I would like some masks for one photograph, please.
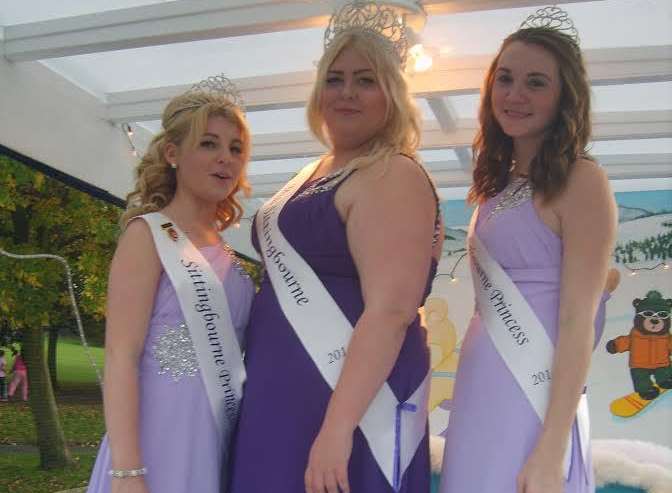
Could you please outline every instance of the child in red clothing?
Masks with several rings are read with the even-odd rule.
[[[6,368],[5,354],[4,350],[0,350],[0,401],[7,401],[8,399],[7,392],[6,373],[5,366]]]
[[[23,401],[28,401],[28,385],[27,368],[22,356],[22,352],[13,351],[12,351],[15,357],[12,372],[13,370],[13,378],[9,387],[9,397],[13,397],[17,387],[21,386],[21,392]]]

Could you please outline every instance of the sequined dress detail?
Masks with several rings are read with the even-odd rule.
[[[462,344],[446,438],[440,493],[516,493],[516,478],[536,444],[542,429],[542,425],[531,405],[495,347],[477,311],[475,311]],[[526,180],[514,179],[503,191],[480,206],[475,231],[481,241],[511,279],[539,319],[554,345],[558,336],[558,317],[563,250],[561,238],[543,222],[535,207],[532,188]],[[591,493],[595,491],[590,453],[586,464],[582,459],[577,440],[578,431],[575,423],[572,428],[573,442],[569,479],[564,486],[563,493]],[[608,297],[605,293],[601,299],[595,321],[596,345],[604,328],[605,304]]]
[[[166,273],[162,271],[155,297],[153,309],[139,366],[140,408],[140,440],[143,463],[148,469],[146,480],[150,492],[171,493],[222,493],[226,491],[222,475],[226,452],[219,449],[215,425],[193,345],[174,289]],[[223,283],[237,336],[241,341],[248,320],[254,289],[251,281],[224,245],[216,245],[199,249]],[[110,493],[110,478],[107,472],[111,467],[109,442],[106,434],[102,442],[87,493]]]
[[[310,448],[319,430],[332,392],[298,338],[279,305],[270,281],[266,277],[254,302],[249,326],[246,365],[248,376],[233,459],[231,493],[300,493],[305,491],[304,475]],[[278,224],[285,237],[310,266],[354,327],[364,308],[359,277],[353,258],[349,250],[345,227],[334,204],[334,197],[339,187],[349,176],[342,173],[306,182],[287,203],[279,215]],[[429,368],[429,352],[426,341],[426,332],[417,319],[409,326],[397,361],[388,379],[388,383],[400,402],[406,401],[424,378]],[[355,493],[393,493],[392,489],[377,464],[361,431],[356,429],[349,467],[350,488]],[[430,483],[428,437],[426,433],[402,481],[399,493],[428,492]],[[427,275],[427,295],[436,269],[433,261]],[[253,242],[259,250],[256,230],[253,226]]]

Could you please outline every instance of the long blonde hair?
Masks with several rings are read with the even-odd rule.
[[[318,64],[317,77],[307,106],[307,118],[310,129],[314,136],[324,145],[331,148],[331,144],[321,109],[321,96],[326,82],[328,70],[334,61],[345,48],[351,48],[369,61],[385,97],[387,105],[384,127],[372,140],[368,153],[355,159],[347,165],[353,169],[363,168],[377,161],[388,162],[391,157],[397,154],[405,154],[419,162],[417,151],[420,141],[421,126],[419,113],[414,100],[408,89],[408,84],[397,57],[387,45],[387,41],[378,35],[354,30],[346,32],[337,37],[325,51]]]
[[[174,197],[177,185],[175,169],[166,161],[164,153],[168,142],[178,146],[185,144],[190,149],[196,147],[206,130],[209,118],[214,117],[222,117],[236,126],[240,130],[242,145],[242,156],[246,165],[249,159],[251,150],[251,140],[249,128],[240,109],[223,95],[198,91],[190,91],[171,100],[166,107],[162,116],[162,130],[154,137],[136,169],[136,179],[135,188],[127,197],[127,209],[121,218],[122,230],[133,217],[162,209],[168,205]],[[222,230],[238,221],[242,215],[242,207],[235,195],[242,190],[245,195],[249,195],[251,189],[246,176],[246,166],[244,166],[236,185],[228,197],[218,204],[216,212],[218,227]]]

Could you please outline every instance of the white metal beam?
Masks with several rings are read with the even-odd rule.
[[[672,178],[672,170],[670,166],[650,165],[643,165],[635,167],[619,166],[610,167],[606,169],[608,177],[611,180],[633,179],[656,178]]]
[[[305,0],[208,0],[191,0],[191,1],[160,3],[38,22],[7,26],[4,47],[4,56],[11,61],[26,61],[175,43],[324,26],[338,2],[334,0],[313,1]],[[389,0],[390,4],[414,12],[419,9],[413,0]],[[455,3],[467,4],[470,0],[461,0]]]
[[[11,61],[27,61],[174,43],[322,26],[326,25],[329,16],[339,2],[335,0],[311,1],[307,0],[207,0],[192,0],[188,2],[160,3],[38,22],[7,26],[3,53]],[[546,4],[547,0],[430,0],[424,2],[428,14],[440,14],[519,7],[532,7]],[[387,0],[389,2],[415,11],[415,3],[411,0]],[[566,0],[555,3],[566,3],[585,0]]]
[[[314,82],[315,74],[311,71],[303,71],[276,75],[241,78],[233,80],[245,101],[246,111],[259,111],[300,107],[305,105]],[[170,99],[186,91],[191,85],[176,85],[156,88],[108,93],[106,96],[108,107],[107,115],[109,120],[115,123],[150,121],[159,119],[164,108]]]
[[[463,147],[455,147],[454,151],[458,157],[461,167],[463,171],[470,172],[472,168],[473,160],[473,155],[469,146],[465,146]]]
[[[38,22],[7,26],[4,46],[5,56],[11,61],[25,61],[159,45],[182,42],[317,26],[324,24],[330,8],[323,3],[295,2],[284,2],[269,0],[232,0],[225,2],[218,0],[194,0],[196,1],[160,3]]]
[[[672,45],[626,48],[615,48],[586,50],[587,70],[593,85],[672,81]],[[466,57],[439,57],[435,62],[431,71],[415,74],[410,81],[410,90],[418,96],[434,100],[443,96],[478,93],[485,73],[492,58],[489,54]],[[241,92],[249,111],[293,108],[305,105],[314,82],[315,75],[313,70],[275,75],[241,78],[234,81]],[[107,93],[108,110],[106,115],[110,121],[117,123],[147,121],[159,119],[163,108],[171,98],[187,90],[189,85],[178,85],[141,90]]]
[[[607,172],[609,178],[615,180],[637,178],[665,178],[672,177],[672,154],[607,154],[594,156]],[[431,161],[424,164],[438,188],[446,188],[471,185],[471,170],[463,170],[459,161]],[[269,197],[275,193],[288,181],[295,175],[290,172],[255,174],[249,177],[252,188],[252,197],[258,198]]]
[[[454,107],[447,98],[437,97],[426,97],[427,102],[440,126],[443,131],[448,133],[453,131],[457,128],[458,120],[458,115]]]
[[[121,130],[104,119],[104,107],[100,101],[39,63],[11,64],[0,57],[0,144],[23,155],[90,184],[120,198],[128,193],[133,183],[133,168],[136,161],[131,154],[128,140]]]
[[[550,2],[542,2],[534,0],[454,0],[450,1],[442,0],[423,0],[422,2],[426,12],[430,15],[436,15],[475,11],[515,8],[542,6],[548,5]],[[587,0],[559,0],[551,3],[555,4],[576,3]]]
[[[426,99],[431,109],[443,132],[448,133],[454,132],[457,128],[459,119],[456,111],[448,97],[435,97]],[[462,170],[467,172],[471,171],[472,157],[471,150],[467,147],[456,147],[454,150],[459,160]]]
[[[672,138],[672,110],[654,110],[650,111],[608,112],[593,114],[593,140],[617,140],[663,138]],[[301,131],[258,135],[254,137],[253,160],[283,159],[314,156],[322,154],[326,149],[316,141],[309,132]],[[462,120],[453,132],[445,133],[435,121],[425,122],[421,142],[421,149],[434,149],[470,147],[477,128],[477,120]]]
[[[605,168],[610,179],[653,178],[667,178],[672,177],[672,154],[666,153],[638,153],[636,154],[616,154],[612,155],[608,154],[594,156],[599,163]]]

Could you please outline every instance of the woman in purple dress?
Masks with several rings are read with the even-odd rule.
[[[480,112],[480,132],[474,144],[476,164],[470,198],[477,206],[469,238],[478,306],[463,342],[447,436],[440,491],[444,493],[588,493],[594,491],[588,439],[584,390],[592,351],[604,324],[604,287],[616,229],[615,204],[605,172],[585,153],[590,137],[590,91],[578,41],[572,36],[546,25],[547,15],[560,13],[556,10],[539,12],[505,40],[487,74]],[[550,349],[545,360],[536,348],[545,346]],[[523,324],[523,316],[534,323]]]
[[[400,56],[388,39],[363,26],[330,32],[308,108],[308,120],[313,133],[330,148],[328,154],[306,168],[260,210],[255,220],[254,242],[265,262],[266,274],[252,308],[245,359],[248,375],[233,459],[231,492],[316,493],[363,492],[367,493],[428,492],[430,480],[426,406],[429,359],[425,329],[419,325],[418,311],[431,285],[441,247],[437,200],[428,176],[417,160],[419,117],[403,75]],[[383,9],[373,4],[365,8]]]
[[[219,92],[225,79],[217,77],[173,99],[163,111],[162,130],[152,141],[138,168],[136,188],[128,197],[129,207],[122,219],[123,231],[111,266],[108,292],[104,402],[107,430],[89,484],[88,493],[223,493],[227,442],[219,414],[229,403],[211,392],[213,382],[209,370],[211,362],[201,356],[199,315],[211,344],[228,339],[237,347],[217,347],[218,355],[237,350],[248,319],[254,287],[220,237],[221,231],[237,221],[242,211],[234,194],[249,189],[244,173],[250,150],[250,134],[240,109],[232,103],[228,94]],[[190,275],[186,283],[177,282],[160,246],[162,239],[181,256],[189,253],[191,260],[182,264]],[[199,302],[190,306],[184,303],[183,289],[194,286]],[[214,305],[228,301],[228,314],[214,313]],[[159,219],[158,236],[150,225],[152,217]],[[227,318],[227,325],[216,326],[209,321]],[[218,291],[224,300],[213,299]],[[210,288],[200,289],[213,279]]]

